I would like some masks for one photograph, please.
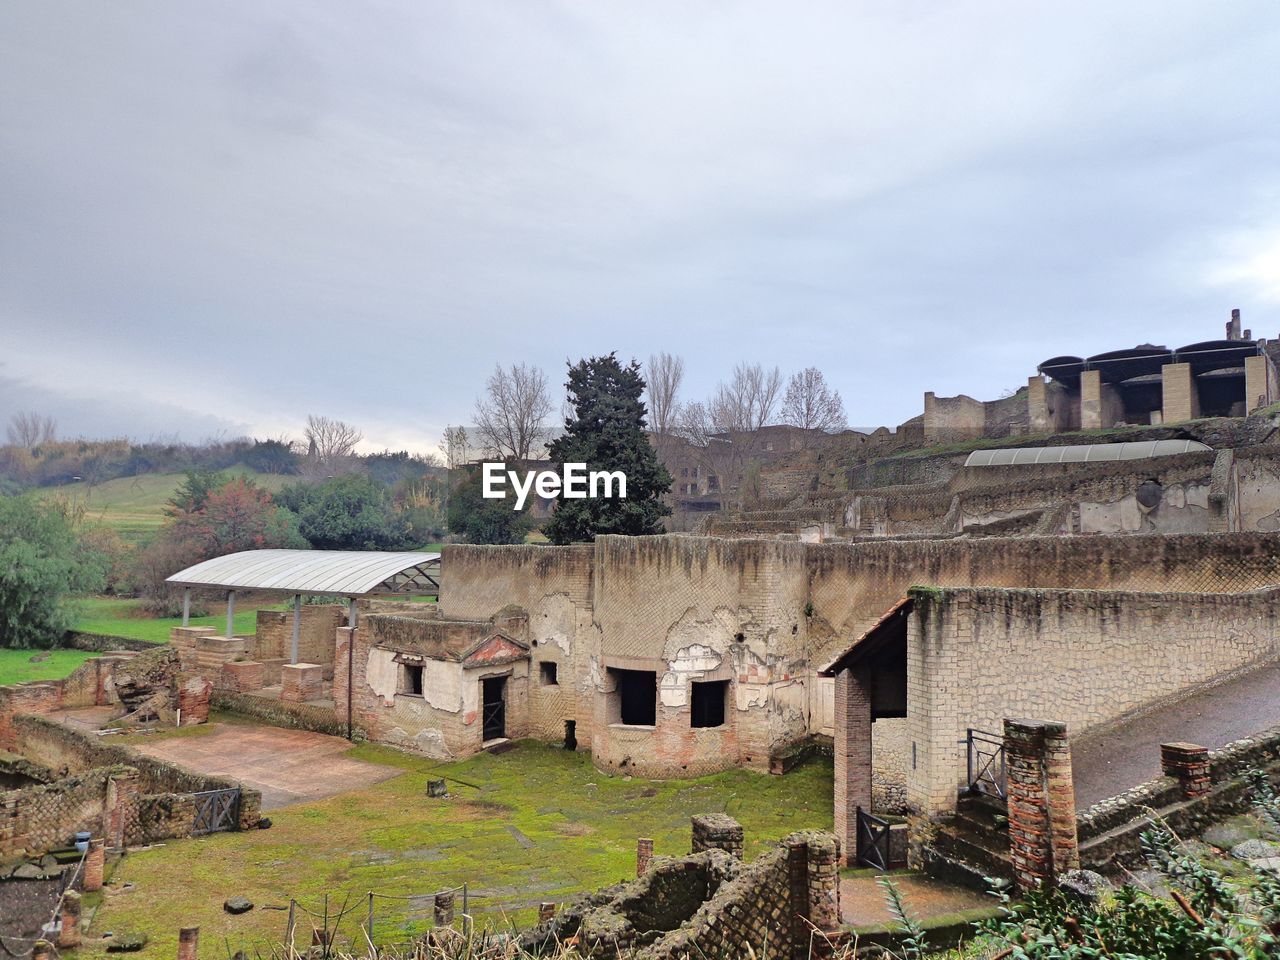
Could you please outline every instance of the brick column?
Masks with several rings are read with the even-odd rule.
[[[808,839],[808,856],[807,869],[809,920],[815,927],[829,938],[834,938],[841,929],[839,878],[841,847],[839,840],[830,834],[817,834]]]
[[[647,873],[653,854],[653,840],[650,838],[638,838],[637,843],[636,866],[636,876],[639,877]]]
[[[79,926],[81,911],[81,899],[80,894],[73,890],[69,890],[64,893],[61,908],[61,923],[57,941],[57,946],[61,949],[75,948],[80,945],[81,935]]]
[[[711,814],[692,817],[692,839],[691,852],[696,853],[713,848],[725,850],[740,861],[743,857],[744,833],[742,826],[734,819],[724,814]]]
[[[101,890],[104,882],[105,862],[105,842],[102,838],[90,839],[84,867],[83,892],[95,892]]]
[[[546,923],[554,919],[556,911],[556,902],[540,902],[538,920],[539,924]]]
[[[1004,740],[1008,778],[1008,816],[1011,858],[1016,885],[1023,890],[1032,889],[1079,865],[1074,797],[1069,744],[1064,723],[1005,719]]]
[[[180,928],[177,955],[178,960],[198,960],[199,927]]]
[[[121,767],[109,778],[107,784],[106,811],[106,842],[112,847],[118,849],[126,845],[129,828],[134,817],[138,790],[138,773],[133,768]]]
[[[834,824],[847,864],[856,857],[856,811],[860,807],[869,812],[872,808],[872,730],[870,686],[866,678],[850,669],[839,671],[835,679],[835,767],[834,771],[835,799]]]
[[[1197,385],[1190,365],[1185,363],[1166,364],[1162,369],[1162,422],[1168,424],[1194,419],[1200,417],[1200,408]]]
[[[196,725],[207,722],[208,718],[212,683],[202,676],[187,676],[180,679],[178,694],[178,707],[180,711],[180,726]]]
[[[1161,765],[1164,774],[1177,779],[1184,798],[1193,799],[1208,794],[1211,788],[1209,752],[1206,747],[1186,742],[1174,742],[1161,745]]]
[[[1065,723],[1044,723],[1044,775],[1049,807],[1049,820],[1053,875],[1057,876],[1080,867],[1072,764],[1069,740]]]
[[[341,627],[336,629],[335,649],[333,665],[332,698],[334,702],[334,717],[343,723],[351,719],[348,715],[348,672],[350,668],[347,660],[351,655],[351,642],[353,631],[350,627]]]
[[[785,928],[790,942],[790,953],[797,960],[806,960],[808,953],[810,928],[807,921],[810,914],[808,864],[808,845],[804,838],[793,836],[784,840],[787,850],[787,864],[788,908],[786,916],[789,921]]]
[[[1245,358],[1245,395],[1246,413],[1250,413],[1259,408],[1270,404],[1272,395],[1271,386],[1272,373],[1270,357],[1260,354]]]

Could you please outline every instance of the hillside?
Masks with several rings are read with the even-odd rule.
[[[101,523],[116,530],[124,538],[135,541],[142,540],[157,531],[164,519],[164,507],[184,478],[183,473],[169,474],[148,474],[111,480],[91,487],[82,482],[40,489],[36,495],[46,499],[64,498],[74,503],[84,505],[87,520]],[[277,491],[293,478],[279,475],[259,474],[242,467],[233,467],[223,472],[230,476],[246,476],[259,486],[271,492]]]

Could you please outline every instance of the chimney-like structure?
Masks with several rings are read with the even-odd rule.
[[[1231,317],[1226,326],[1226,339],[1234,341],[1242,339],[1241,323],[1241,312],[1239,307],[1231,310]]]

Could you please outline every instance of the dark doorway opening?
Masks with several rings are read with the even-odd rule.
[[[614,695],[617,705],[616,722],[626,725],[653,726],[656,722],[657,672],[609,668],[609,672],[615,682],[616,687]]]
[[[698,728],[720,727],[725,723],[725,703],[728,687],[728,681],[712,681],[710,682],[693,682],[691,697],[691,727]]]
[[[506,676],[482,679],[483,703],[483,726],[482,737],[485,742],[505,738],[505,704]]]

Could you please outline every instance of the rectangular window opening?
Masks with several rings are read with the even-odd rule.
[[[558,685],[557,664],[551,661],[542,661],[540,664],[540,675],[541,681],[544,686],[551,686]]]
[[[725,705],[729,681],[692,682],[691,705],[691,728],[707,728],[723,726],[725,721]]]
[[[657,672],[612,668],[606,669],[614,683],[615,690],[609,695],[609,714],[610,722],[638,726],[654,726],[656,722]]]
[[[421,696],[423,692],[423,679],[424,667],[420,665],[413,665],[405,664],[403,667],[401,689],[401,693]]]

